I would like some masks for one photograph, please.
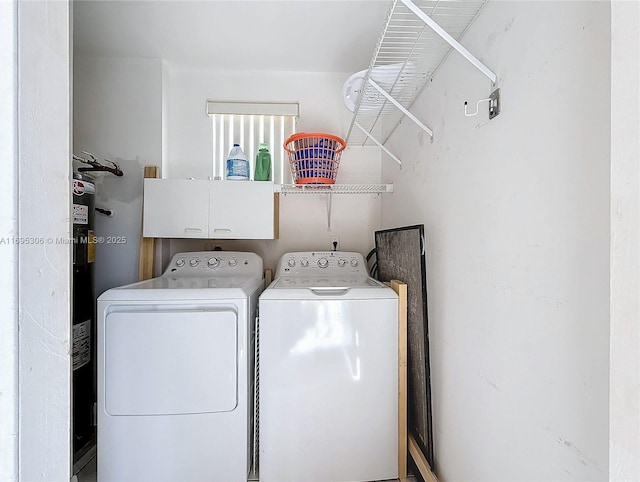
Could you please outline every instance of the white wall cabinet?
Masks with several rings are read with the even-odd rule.
[[[278,236],[274,226],[274,183],[262,181],[211,181],[209,212],[209,237],[227,239],[273,239]]]
[[[144,179],[143,237],[170,238],[252,239],[273,239],[277,237],[277,225],[276,221],[273,182],[187,180],[169,179]]]
[[[210,181],[204,180],[168,179],[144,179],[143,229],[143,236],[147,237],[170,238],[204,238],[208,237],[210,193]]]

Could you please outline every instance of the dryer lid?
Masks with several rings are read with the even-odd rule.
[[[264,287],[264,280],[251,277],[205,278],[180,278],[160,277],[111,289],[102,294],[97,300],[101,301],[122,300],[138,300],[142,301],[161,300],[175,300],[188,299],[209,300],[232,299],[245,299]]]

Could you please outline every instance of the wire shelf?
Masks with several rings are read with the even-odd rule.
[[[353,118],[346,137],[348,143],[360,145],[384,144],[402,119],[407,114],[390,100],[389,95],[407,111],[423,88],[452,50],[452,45],[443,37],[447,34],[457,41],[461,38],[485,5],[486,0],[418,0],[412,1],[394,0],[390,8],[355,106]],[[421,11],[445,31],[444,36],[424,21],[412,7]],[[431,131],[425,126],[421,126],[431,135]],[[382,88],[388,95],[381,93]],[[379,86],[372,85],[371,80]]]
[[[299,184],[284,184],[275,186],[275,190],[284,194],[368,194],[393,193],[393,184],[341,184],[321,185]]]

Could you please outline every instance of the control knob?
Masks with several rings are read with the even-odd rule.
[[[233,258],[229,260],[228,265],[231,267],[235,267],[237,264],[237,260],[234,258]]]
[[[176,262],[176,266],[179,267],[181,267],[185,265],[185,260],[183,259],[178,259]]]
[[[323,257],[319,259],[317,263],[320,268],[325,268],[328,266],[329,262],[326,257]]]
[[[192,258],[189,263],[191,267],[196,267],[198,265],[199,261],[199,259],[197,258]]]
[[[304,267],[308,267],[309,265],[309,261],[306,259],[302,259],[301,262],[301,266]]]
[[[296,263],[295,259],[289,259],[287,263],[289,267],[293,267],[297,264]]]
[[[353,267],[357,267],[358,265],[358,260],[356,258],[352,258],[350,262],[351,266]]]
[[[344,267],[346,264],[346,260],[342,258],[341,257],[338,261],[338,266],[340,267]]]
[[[213,268],[218,267],[220,262],[218,258],[217,258],[214,257],[209,259],[207,265],[209,266],[207,267]]]

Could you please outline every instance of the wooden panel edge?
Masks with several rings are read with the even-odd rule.
[[[425,482],[439,482],[436,476],[432,471],[426,458],[418,446],[413,436],[409,433],[408,439],[409,451],[421,475]]]
[[[280,193],[274,193],[274,238],[272,239],[279,239],[279,200]]]
[[[400,281],[391,279],[390,286],[399,295],[398,314],[398,466],[399,478],[404,479],[407,477],[407,285]]]
[[[139,273],[139,279],[140,281],[152,278],[154,274],[155,254],[155,238],[143,237],[142,236],[140,244]],[[157,166],[144,166],[144,177],[145,179],[158,177],[159,169]],[[144,202],[144,194],[143,196],[143,204]]]

